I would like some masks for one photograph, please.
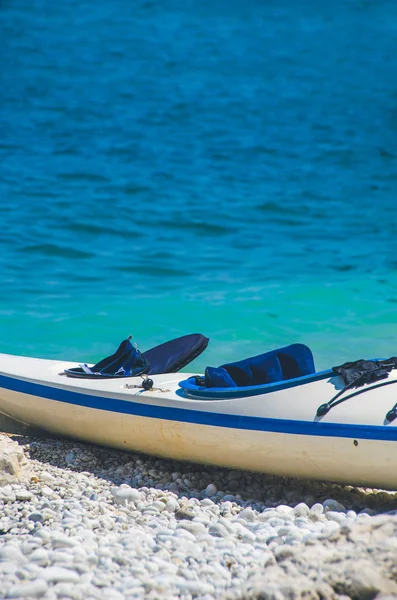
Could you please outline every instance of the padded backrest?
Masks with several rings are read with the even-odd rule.
[[[267,384],[312,374],[315,372],[314,361],[312,353],[308,347],[302,344],[292,344],[292,345],[236,362],[222,365],[219,369],[207,368],[205,374],[206,387],[233,387],[230,383],[230,377],[235,385],[240,386],[249,386]]]
[[[283,378],[280,362],[276,354],[272,352],[253,357],[234,363],[223,365],[222,366],[229,374],[238,386],[246,386],[255,385],[263,383],[270,383],[278,381]]]
[[[305,344],[293,344],[286,347],[276,350],[276,352],[280,362],[283,374],[283,379],[285,380],[312,374],[315,373],[315,368],[313,355],[310,349]]]
[[[155,347],[143,353],[142,356],[149,362],[150,366],[147,375],[176,372],[183,368],[201,354],[207,347],[209,339],[201,334],[190,334],[169,341]]]

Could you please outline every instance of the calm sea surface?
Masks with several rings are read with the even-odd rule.
[[[396,0],[243,0],[157,1],[91,0],[0,0],[0,352],[93,362],[112,351],[130,332],[142,350],[178,335],[199,331],[212,338],[207,353],[195,363],[196,370],[298,341],[313,348],[318,369],[355,358],[397,354],[397,8]]]

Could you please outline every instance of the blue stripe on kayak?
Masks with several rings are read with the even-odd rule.
[[[6,376],[0,375],[0,388],[79,406],[112,412],[166,420],[237,429],[302,435],[366,439],[384,441],[397,441],[397,427],[383,426],[356,425],[279,419],[207,412],[181,408],[167,407],[121,400],[81,393],[43,385]]]

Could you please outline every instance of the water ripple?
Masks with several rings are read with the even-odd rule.
[[[42,244],[38,245],[26,246],[20,249],[20,251],[30,254],[37,254],[49,257],[56,257],[70,259],[84,259],[92,257],[93,253],[82,251],[75,248],[69,247],[65,247],[53,244]]]

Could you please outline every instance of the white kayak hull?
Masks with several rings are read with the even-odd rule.
[[[318,406],[328,401],[342,385],[337,376],[251,397],[215,400],[186,398],[177,383],[187,374],[154,375],[154,386],[166,391],[145,391],[124,386],[141,383],[141,378],[98,380],[71,379],[62,374],[64,369],[73,365],[65,362],[0,355],[0,412],[22,422],[59,435],[75,438],[88,442],[175,459],[286,476],[309,478],[390,489],[397,489],[397,421],[387,422],[384,417],[396,402],[397,386],[389,385],[372,389],[370,385],[364,393],[346,400],[320,419],[316,415]],[[393,371],[389,376],[390,382],[396,377]]]

